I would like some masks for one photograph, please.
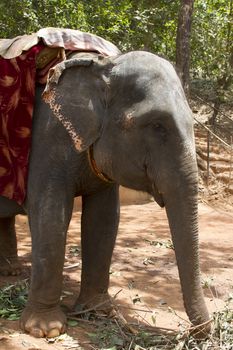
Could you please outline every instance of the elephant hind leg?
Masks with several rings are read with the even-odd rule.
[[[87,310],[95,311],[95,312],[99,313],[103,313],[108,316],[112,315],[115,309],[114,304],[110,295],[106,292],[107,293],[102,293],[96,294],[92,296],[86,296],[80,295],[76,301],[74,308],[74,312],[78,314],[78,313],[82,313],[87,312]]]
[[[0,274],[5,276],[12,275],[19,275],[22,270],[22,266],[18,259],[17,250],[17,241],[15,229],[15,216],[5,218],[0,218]]]

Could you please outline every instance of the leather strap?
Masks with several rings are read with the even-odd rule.
[[[88,160],[91,168],[93,172],[97,177],[103,181],[108,182],[106,183],[111,183],[115,182],[111,179],[105,174],[99,170],[95,161],[93,154],[93,145],[91,145],[88,150]]]

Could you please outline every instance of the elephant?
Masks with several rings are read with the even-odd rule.
[[[57,65],[50,72],[46,87],[40,86],[36,87],[36,100],[33,121],[32,139],[27,190],[27,197],[24,204],[20,206],[5,198],[0,198],[0,217],[1,255],[4,255],[2,246],[18,269],[16,240],[14,224],[15,215],[25,212],[28,216],[32,240],[32,267],[30,288],[27,304],[21,316],[20,325],[23,330],[37,337],[54,336],[64,332],[66,325],[66,318],[60,306],[60,299],[62,287],[62,277],[67,229],[71,218],[74,198],[78,196],[82,197],[81,237],[82,255],[81,287],[75,308],[85,305],[91,307],[101,300],[109,301],[109,270],[119,222],[119,185],[149,193],[159,205],[166,210],[177,262],[185,309],[192,325],[203,325],[208,332],[209,313],[205,304],[200,278],[198,228],[198,172],[196,158],[192,114],[178,77],[172,64],[163,58],[145,51],[133,51],[109,58],[93,53],[75,53],[67,60]]]

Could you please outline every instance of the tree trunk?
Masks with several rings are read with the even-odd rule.
[[[193,8],[194,0],[181,0],[181,3],[179,15],[177,31],[176,46],[176,66],[177,72],[181,80],[186,95],[189,95],[190,75],[189,77],[190,54],[190,45],[191,23]]]
[[[229,18],[227,30],[226,56],[229,56],[229,59],[226,59],[225,64],[224,70],[223,71],[217,79],[216,96],[216,98],[214,104],[214,110],[213,115],[211,118],[211,124],[214,125],[222,102],[224,101],[224,97],[225,93],[227,90],[231,85],[233,81],[233,54],[232,33],[232,21],[231,21],[233,14],[233,1],[231,0],[229,6]]]

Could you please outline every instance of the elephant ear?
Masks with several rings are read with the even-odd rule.
[[[47,84],[43,93],[43,99],[50,107],[54,115],[63,125],[69,134],[78,152],[83,152],[99,138],[102,128],[106,105],[106,93],[108,89],[108,75],[114,64],[110,59],[97,56],[90,57],[90,54],[87,58],[83,57],[71,59],[58,64],[50,70]]]

